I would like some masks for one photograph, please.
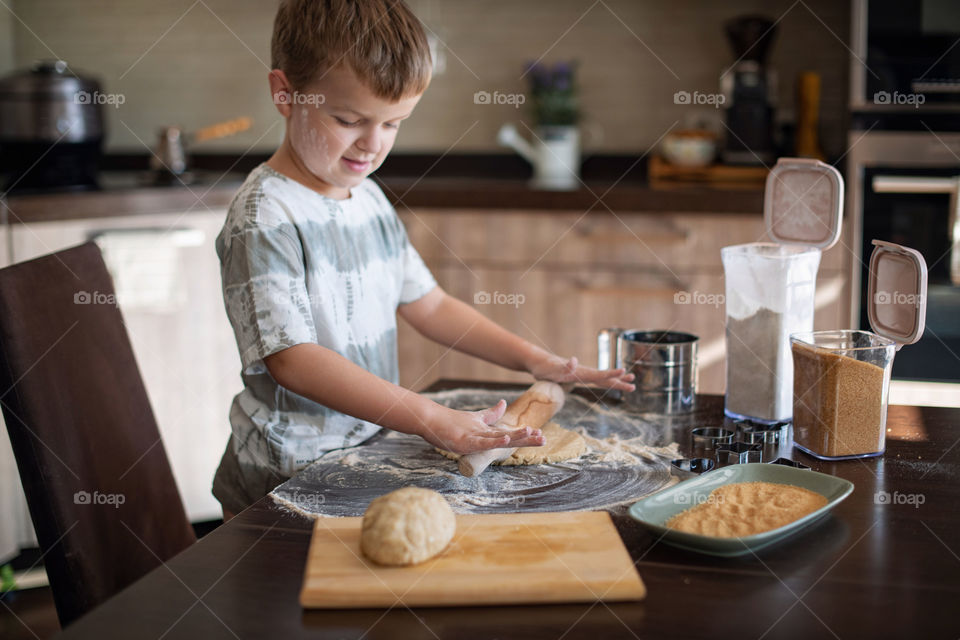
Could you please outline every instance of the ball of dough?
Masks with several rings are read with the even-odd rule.
[[[453,538],[456,526],[455,517],[449,505],[440,493],[427,489],[407,487],[389,493],[372,500],[363,517],[361,536],[361,550],[368,558],[380,564],[398,566],[414,564],[425,561],[443,551]]]

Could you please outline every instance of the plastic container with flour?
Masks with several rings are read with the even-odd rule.
[[[764,198],[764,217],[767,235],[773,241],[724,247],[721,252],[725,278],[727,369],[725,412],[728,417],[772,423],[791,420],[793,405],[793,366],[789,335],[813,330],[816,279],[822,251],[833,246],[840,237],[844,186],[839,172],[830,165],[812,159],[784,158],[771,170],[766,182]]]

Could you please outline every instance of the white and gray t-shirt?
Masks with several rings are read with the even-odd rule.
[[[315,343],[332,350],[385,380],[398,383],[396,307],[417,300],[437,286],[435,280],[408,239],[402,223],[378,186],[369,178],[351,190],[351,197],[342,201],[325,197],[264,165],[253,170],[234,199],[215,245],[220,259],[225,307],[236,336],[241,359],[244,390],[235,397],[230,414],[237,457],[242,466],[266,467],[288,477],[329,450],[355,445],[374,435],[380,427],[327,408],[278,385],[262,362],[266,356],[301,343]]]

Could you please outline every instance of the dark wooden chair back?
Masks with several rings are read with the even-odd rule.
[[[196,541],[179,494],[115,296],[112,282],[97,245],[89,243],[0,270],[0,403],[51,585],[61,625],[65,626]]]

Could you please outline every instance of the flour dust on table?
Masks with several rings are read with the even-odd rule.
[[[418,437],[384,429],[363,445],[329,452],[270,494],[278,504],[305,516],[361,516],[372,499],[406,485],[432,489],[444,495],[456,513],[501,513],[592,510],[621,510],[627,504],[677,482],[671,474],[670,460],[680,456],[677,443],[669,440],[663,428],[641,416],[568,394],[565,406],[552,420],[583,436],[588,448],[582,455],[562,463],[490,467],[481,475],[469,479],[459,473],[456,462],[441,455],[429,443]],[[521,393],[479,389],[458,389],[422,394],[443,405],[462,410],[480,410],[494,405],[501,398],[511,401]]]

